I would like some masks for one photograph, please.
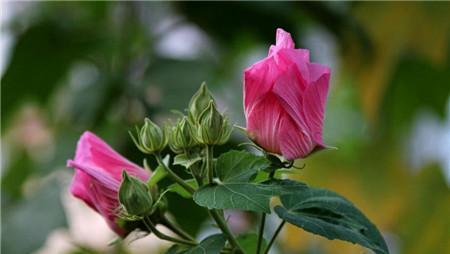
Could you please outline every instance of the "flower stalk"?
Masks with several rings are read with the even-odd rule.
[[[240,245],[237,241],[235,237],[229,228],[223,217],[220,214],[218,210],[214,209],[210,210],[209,211],[210,216],[214,219],[217,225],[221,230],[227,237],[230,244],[234,248],[239,252],[243,253],[242,249]],[[213,183],[213,175],[214,171],[213,160],[213,146],[211,145],[207,145],[206,148],[206,170],[208,177],[208,183],[211,184]]]
[[[166,166],[164,162],[163,162],[160,154],[155,154],[155,157],[159,165],[163,167],[167,172],[172,179],[181,186],[185,189],[190,193],[193,194],[195,191],[195,189],[194,189],[189,185],[181,178],[174,172],[169,168],[171,167]]]
[[[270,249],[278,236],[286,222],[284,219],[279,225],[276,230],[274,234],[268,244],[265,251],[264,250],[264,254],[268,254],[270,250]]]
[[[158,238],[176,243],[190,246],[194,246],[198,245],[198,243],[194,241],[189,240],[179,239],[169,236],[159,231],[153,223],[148,217],[143,218],[143,222],[149,230],[155,234]]]
[[[258,234],[258,238],[257,245],[256,254],[258,254],[260,253],[263,237],[263,236],[265,225],[266,214],[264,213],[262,213],[261,216],[260,225]]]

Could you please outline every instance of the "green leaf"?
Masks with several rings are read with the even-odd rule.
[[[270,213],[269,201],[273,194],[269,186],[261,184],[247,183],[227,183],[223,184],[219,184],[206,186],[201,188],[194,193],[194,200],[198,205],[212,209],[237,209],[250,211]]]
[[[200,242],[198,246],[193,247],[184,252],[181,253],[185,254],[218,254],[223,248],[225,246],[226,238],[224,235],[220,234],[217,234],[209,236]]]
[[[250,233],[246,234],[240,235],[236,239],[242,248],[244,254],[252,254],[256,253],[258,237],[258,235],[254,233]],[[262,245],[262,250],[266,249],[267,245],[267,243],[263,238]]]
[[[270,166],[270,162],[263,157],[255,155],[245,151],[236,151],[232,150],[232,151],[222,154],[217,160],[216,167],[216,171],[218,176],[221,181],[226,182],[248,182],[257,172],[266,168]]]
[[[180,245],[175,244],[171,246],[165,253],[166,254],[178,254],[182,253],[183,249],[185,249],[180,246]]]
[[[274,194],[274,190],[271,185],[259,183],[250,183],[251,179],[260,171],[268,167],[271,164],[263,157],[257,156],[245,151],[231,151],[221,155],[217,160],[216,165],[216,169],[220,182],[203,187],[194,193],[194,201],[201,206],[211,209],[236,209],[269,213],[270,209],[269,205],[270,199]]]
[[[323,236],[329,239],[339,239],[359,244],[368,248],[379,254],[385,254],[389,253],[386,245],[380,233],[374,225],[349,201],[343,197],[329,190],[308,187],[302,191],[292,192],[290,194],[281,196],[282,206],[275,207],[275,211],[280,218],[309,232]]]
[[[188,156],[184,154],[180,154],[175,156],[173,164],[176,165],[180,165],[188,169],[189,168],[194,164],[197,162],[201,161],[202,159],[198,154],[188,157]]]
[[[171,184],[167,189],[172,192],[176,193],[185,198],[190,198],[193,196],[181,186],[177,183],[173,183],[175,184]],[[186,183],[195,189],[199,188],[198,187],[198,185],[195,179],[188,179],[190,180],[185,180]]]
[[[250,211],[270,213],[270,199],[274,196],[292,193],[300,191],[306,187],[305,184],[289,180],[271,180],[273,181],[262,183],[221,183],[213,185],[209,185],[201,188],[194,193],[194,200],[198,205],[206,207],[209,209],[236,209]]]

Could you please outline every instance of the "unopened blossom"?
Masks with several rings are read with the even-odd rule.
[[[323,122],[330,77],[330,69],[326,66],[310,62],[308,49],[296,49],[290,34],[282,29],[277,29],[276,44],[271,46],[267,57],[246,69],[244,73],[244,108],[248,131],[250,138],[267,151],[281,155],[289,160],[306,157],[314,151],[319,150],[325,147],[322,137]]]
[[[126,236],[130,230],[125,228],[118,222],[120,210],[120,206],[118,194],[122,178],[122,171],[125,170],[128,174],[137,178],[143,181],[147,181],[150,176],[150,172],[131,162],[125,158],[113,149],[105,142],[91,132],[85,131],[78,141],[75,158],[67,162],[68,167],[75,168],[75,173],[70,188],[71,193],[76,197],[82,200],[104,218],[112,230],[121,236]]]

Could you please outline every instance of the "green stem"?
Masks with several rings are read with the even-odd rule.
[[[165,217],[163,217],[162,220],[161,224],[162,224],[168,228],[179,236],[187,240],[195,241],[195,240],[192,236],[187,233],[182,229],[171,222]]]
[[[208,183],[212,183],[213,181],[214,173],[213,164],[212,166],[213,160],[213,146],[209,145],[206,145],[206,168],[208,179]]]
[[[257,246],[256,253],[254,254],[259,254],[262,246],[261,246],[262,244],[263,236],[265,225],[266,214],[264,213],[262,213],[261,218],[259,230]]]
[[[211,217],[215,220],[217,225],[221,230],[227,237],[229,242],[232,247],[240,251],[239,253],[243,253],[241,246],[239,244],[231,231],[228,227],[225,221],[218,211],[213,209],[214,210],[209,210],[209,213]]]
[[[268,254],[271,247],[275,241],[275,240],[286,222],[284,219],[280,224],[276,230],[267,247],[264,253],[264,254]]]
[[[192,246],[194,246],[198,245],[198,243],[194,241],[192,241],[181,239],[174,238],[170,236],[166,235],[158,230],[151,220],[148,218],[144,218],[143,221],[147,228],[157,236],[158,238],[176,243]]]
[[[243,253],[241,246],[239,244],[230,229],[229,229],[227,224],[221,214],[220,215],[221,211],[219,210],[211,209],[213,210],[209,210],[209,212],[210,216],[214,219],[217,225],[221,230],[227,237],[230,244],[233,248],[238,250],[239,253]],[[208,178],[208,182],[209,184],[213,183],[213,174],[214,170],[213,165],[213,146],[207,145],[206,148],[206,171]]]
[[[173,180],[185,189],[190,193],[193,194],[195,191],[195,189],[194,189],[190,186],[181,178],[168,167],[166,166],[162,160],[161,156],[158,154],[156,154],[155,157],[159,165],[163,167]]]

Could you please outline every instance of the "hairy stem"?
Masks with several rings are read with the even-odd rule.
[[[236,249],[239,253],[243,253],[241,246],[239,244],[230,229],[229,229],[227,224],[221,214],[220,210],[211,209],[213,210],[209,210],[209,212],[210,216],[214,219],[217,225],[225,235],[226,235],[231,246]],[[211,184],[213,181],[213,174],[214,170],[213,165],[213,146],[207,145],[206,148],[206,171],[208,179],[208,183]]]
[[[156,155],[155,156],[157,161],[160,166],[164,167],[164,168],[172,179],[181,186],[185,189],[190,193],[193,194],[195,191],[195,189],[190,186],[181,178],[167,166],[166,166],[162,160],[161,156],[158,154]]]
[[[275,232],[273,236],[268,244],[268,245],[264,253],[264,254],[268,254],[271,247],[275,241],[277,237],[281,231],[281,230],[286,222],[287,221],[283,220],[278,227]]]
[[[213,163],[213,146],[209,145],[207,145],[206,148],[206,172],[208,179],[208,183],[212,183],[213,181],[214,174]]]
[[[214,219],[217,225],[225,235],[227,237],[229,242],[231,246],[239,251],[238,253],[243,253],[241,246],[239,244],[231,231],[225,221],[223,217],[219,214],[218,210],[216,210],[212,209],[214,210],[209,210],[209,212],[210,216]]]
[[[259,254],[262,246],[261,246],[262,244],[263,236],[265,225],[266,214],[262,212],[261,217],[260,225],[259,229],[257,245],[256,253],[254,254]]]
[[[196,240],[190,235],[182,229],[171,222],[165,217],[163,217],[162,220],[161,224],[162,224],[168,228],[176,234],[181,237],[187,240],[194,241]]]
[[[166,235],[158,230],[151,220],[147,217],[143,219],[143,221],[147,228],[159,238],[165,240],[185,245],[194,246],[198,245],[198,243],[197,242],[183,239],[179,239]]]

